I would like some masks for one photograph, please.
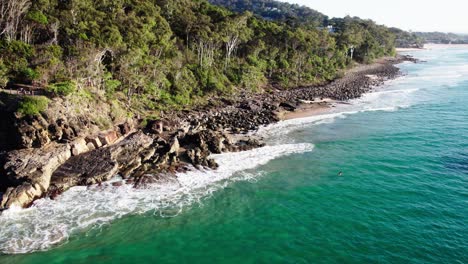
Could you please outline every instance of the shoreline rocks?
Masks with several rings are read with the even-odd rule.
[[[290,90],[273,89],[270,93],[241,97],[249,99],[223,101],[221,105],[213,101],[209,106],[190,111],[183,111],[168,115],[160,120],[150,120],[146,128],[137,131],[131,121],[116,126],[111,130],[90,135],[81,135],[59,120],[44,130],[47,122],[38,119],[32,123],[45,123],[24,133],[27,137],[23,140],[28,147],[35,142],[41,142],[41,148],[15,150],[5,153],[0,161],[0,195],[3,191],[0,206],[0,211],[14,206],[27,207],[36,199],[45,196],[53,198],[73,186],[98,184],[119,174],[137,187],[145,186],[161,177],[174,177],[174,173],[192,165],[196,168],[217,168],[216,162],[208,157],[212,154],[243,151],[264,146],[261,140],[245,136],[250,131],[257,130],[260,126],[278,122],[278,111],[293,111],[303,102],[311,102],[319,98],[329,98],[342,101],[357,98],[389,79],[395,78],[402,73],[394,64],[413,59],[406,57],[399,57],[351,71],[343,77],[323,86],[311,87],[302,87]],[[65,138],[70,139],[63,143],[59,143]]]

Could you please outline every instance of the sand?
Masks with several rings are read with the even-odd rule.
[[[314,102],[305,102],[300,105],[295,111],[283,111],[278,113],[278,117],[282,120],[286,120],[302,118],[318,115],[323,114],[329,111],[332,107],[332,104],[336,101],[329,99],[325,99],[320,101]]]

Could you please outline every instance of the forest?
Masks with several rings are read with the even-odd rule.
[[[468,35],[456,34],[452,33],[434,32],[415,32],[414,34],[425,41],[426,43],[445,44],[468,44]]]
[[[296,5],[288,5],[289,9],[279,6],[268,9],[272,12],[259,16],[251,5],[241,10],[233,10],[201,0],[0,0],[0,88],[14,88],[20,85],[28,85],[45,90],[48,96],[64,97],[78,95],[85,99],[98,97],[112,104],[119,104],[132,113],[142,113],[165,109],[178,109],[198,104],[208,98],[261,92],[271,85],[285,89],[301,86],[320,85],[336,78],[355,62],[368,63],[379,57],[395,54],[396,35],[394,31],[373,21],[350,17],[331,19],[313,10],[304,10]],[[222,2],[250,2],[246,1],[211,1],[218,4]],[[251,1],[257,3],[270,1]]]

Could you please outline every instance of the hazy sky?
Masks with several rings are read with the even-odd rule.
[[[343,17],[347,15],[356,16],[372,19],[380,24],[397,27],[407,30],[420,31],[438,31],[462,33],[468,33],[468,0],[364,0],[280,0],[292,3],[296,3],[308,6],[331,17]]]

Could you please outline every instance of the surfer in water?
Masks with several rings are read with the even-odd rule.
[[[343,172],[341,170],[338,174],[338,176],[342,176],[343,174]]]

